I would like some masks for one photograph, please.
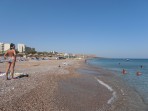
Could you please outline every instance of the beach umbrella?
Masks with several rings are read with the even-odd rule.
[[[35,56],[39,55],[37,54],[37,53],[33,55]]]
[[[35,57],[39,56],[38,55],[37,53],[32,55]]]
[[[52,57],[52,55],[48,55],[48,57]]]
[[[31,54],[26,55],[30,57],[33,55]]]
[[[18,53],[17,55],[22,56],[26,54],[24,53],[20,53],[22,52]]]

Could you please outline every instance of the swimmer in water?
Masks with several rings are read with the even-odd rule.
[[[124,68],[122,71],[122,74],[127,74],[127,72]]]
[[[139,66],[142,68],[143,68],[143,65]]]

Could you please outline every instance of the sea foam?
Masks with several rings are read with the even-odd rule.
[[[107,102],[107,104],[112,104],[116,98],[117,96],[116,97],[116,93],[112,88],[112,87],[102,81],[97,78],[96,78],[99,83],[104,86],[111,92],[112,92],[112,96]]]

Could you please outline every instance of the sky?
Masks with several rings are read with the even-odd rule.
[[[14,44],[22,43],[27,45],[27,46],[36,48],[37,51],[54,51],[72,53],[90,54],[94,54],[99,57],[130,58],[148,58],[148,0],[0,0],[0,42],[9,43],[16,43]]]

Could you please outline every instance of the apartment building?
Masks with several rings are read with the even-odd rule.
[[[10,49],[10,43],[4,43],[4,51],[6,51]]]
[[[6,51],[10,49],[10,44],[8,43],[0,43],[0,53],[4,53]]]
[[[35,49],[35,48],[28,47],[24,44],[18,44],[18,51],[21,53],[26,53],[27,52],[28,53],[36,50]],[[10,49],[10,43],[1,43],[0,41],[0,53],[3,53],[9,49]]]
[[[4,43],[0,43],[0,52],[1,54],[4,50]]]
[[[18,44],[18,51],[22,53],[24,53],[26,48],[25,44]]]

